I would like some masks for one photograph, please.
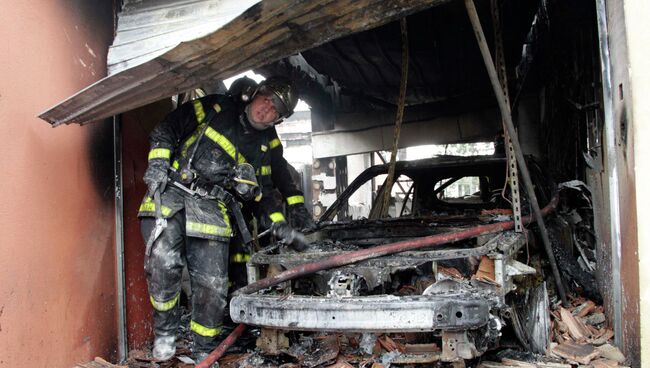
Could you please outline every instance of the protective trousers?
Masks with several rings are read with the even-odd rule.
[[[154,311],[154,331],[157,336],[176,336],[180,320],[179,301],[180,297],[182,270],[186,263],[189,271],[192,293],[192,315],[190,326],[193,336],[193,352],[210,352],[216,345],[218,336],[221,331],[222,322],[226,305],[228,282],[228,242],[204,239],[186,236],[185,222],[185,211],[181,210],[167,220],[167,226],[153,245],[150,256],[145,256],[145,269],[151,301]],[[141,231],[145,242],[155,225],[155,218],[146,217],[141,219]]]

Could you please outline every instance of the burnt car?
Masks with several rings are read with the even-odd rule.
[[[439,361],[452,361],[475,358],[497,345],[505,325],[516,325],[516,334],[529,344],[531,332],[542,334],[541,341],[547,340],[548,320],[540,312],[540,319],[526,322],[515,317],[514,301],[525,294],[529,301],[538,293],[542,310],[547,307],[545,284],[541,275],[542,257],[531,257],[535,244],[535,234],[530,228],[520,232],[510,230],[484,234],[446,244],[379,257],[297,278],[250,295],[236,295],[230,302],[230,313],[233,321],[280,331],[311,331],[362,334],[366,337],[389,333],[421,333],[421,341],[435,342],[441,349]],[[506,158],[490,156],[443,156],[430,159],[396,162],[395,184],[389,189],[384,182],[389,165],[373,166],[362,172],[321,216],[317,230],[307,235],[312,245],[300,253],[275,244],[253,255],[249,264],[249,277],[251,282],[278,272],[326,257],[405,240],[452,232],[492,223],[512,221]],[[539,203],[543,206],[550,201],[554,187],[537,164],[530,160],[529,165]],[[351,209],[350,198],[362,188],[372,189],[374,200],[366,212]],[[389,208],[384,208],[383,193],[390,190]],[[530,209],[522,192],[522,211],[525,215]]]

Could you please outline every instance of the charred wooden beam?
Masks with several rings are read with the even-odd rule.
[[[253,6],[222,28],[204,37],[181,44],[155,59],[101,80],[40,115],[45,120],[56,126],[61,124],[84,123],[114,115],[213,81],[227,78],[246,70],[253,69],[343,36],[370,29],[422,10],[445,3],[450,0],[361,0],[353,2],[341,0],[320,1],[280,0],[265,0]]]

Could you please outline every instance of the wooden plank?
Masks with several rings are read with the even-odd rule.
[[[401,344],[397,343],[387,335],[385,335],[378,338],[377,341],[385,351],[391,352],[396,350],[402,353],[406,352],[405,351],[405,347]]]
[[[588,341],[590,343],[596,345],[601,345],[606,343],[615,336],[613,330],[609,329],[606,329],[602,331],[599,336],[596,336]]]
[[[618,348],[610,344],[606,344],[595,348],[600,351],[602,357],[611,360],[615,361],[618,363],[623,363],[626,358]]]
[[[487,256],[483,255],[481,259],[478,269],[474,277],[475,279],[483,281],[496,282],[494,261]]]
[[[502,358],[501,362],[509,366],[524,368],[536,368],[536,364],[531,363],[517,360],[508,358]]]
[[[552,352],[556,355],[569,360],[575,362],[582,364],[588,364],[594,359],[600,356],[600,352],[593,347],[592,345],[575,343],[575,342],[568,341],[557,346],[552,348]]]
[[[586,342],[587,338],[592,337],[590,332],[583,323],[583,322],[576,318],[567,310],[561,307],[560,308],[560,313],[561,319],[566,325],[569,333],[573,339],[577,342]]]
[[[180,44],[164,54],[148,62],[103,79],[81,91],[40,115],[40,117],[56,126],[62,124],[83,123],[108,117],[208,83],[227,78],[243,71],[258,67],[347,35],[377,27],[405,16],[450,1],[446,0],[360,0],[352,2],[343,0],[316,1],[288,0],[266,0],[257,4],[217,31],[199,39]]]
[[[593,368],[614,368],[619,367],[619,364],[615,361],[603,358],[592,361],[590,364]]]
[[[594,302],[590,300],[589,300],[574,309],[573,313],[576,318],[584,317],[594,310],[596,306]]]

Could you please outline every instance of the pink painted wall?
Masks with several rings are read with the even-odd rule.
[[[86,126],[66,126],[54,128],[36,117],[40,112],[105,75],[106,50],[112,40],[113,18],[112,1],[63,0],[13,1],[2,7],[0,27],[0,154],[3,170],[0,186],[0,367],[70,367],[98,356],[110,358],[116,354],[116,309],[114,239],[114,209],[112,175],[112,136],[110,122],[105,121]]]

